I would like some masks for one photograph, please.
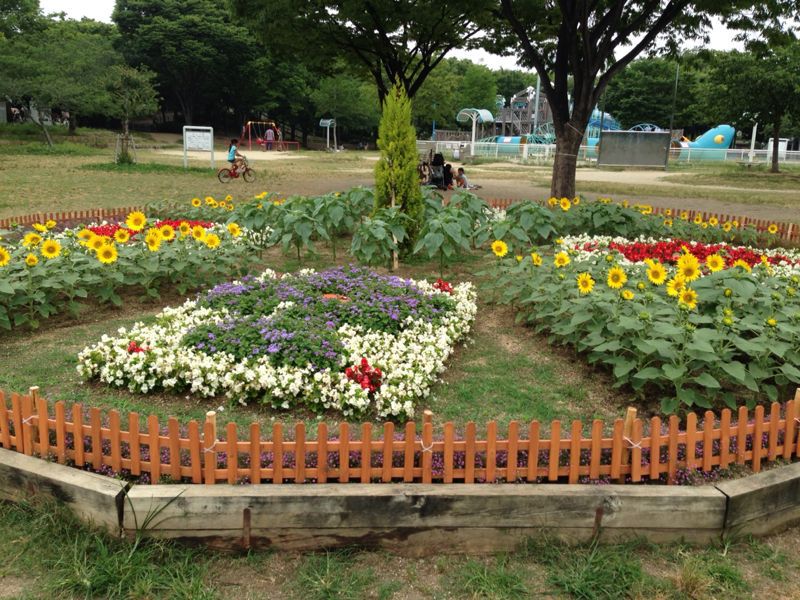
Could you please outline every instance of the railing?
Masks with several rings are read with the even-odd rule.
[[[107,208],[98,208],[79,211],[53,212],[39,212],[21,216],[7,217],[0,220],[0,228],[9,228],[15,225],[20,226],[25,226],[40,223],[44,224],[47,220],[52,220],[60,223],[65,221],[70,222],[87,222],[91,220],[118,219],[123,218],[133,211],[142,211],[145,209],[140,206],[131,206],[129,207]]]
[[[657,416],[643,422],[631,408],[625,418],[615,420],[609,436],[602,420],[593,420],[588,427],[574,419],[563,437],[561,420],[551,421],[548,433],[541,422],[509,422],[507,437],[498,437],[496,421],[486,423],[484,440],[478,437],[476,423],[468,422],[459,436],[453,422],[446,422],[435,436],[432,414],[426,410],[420,436],[413,421],[396,428],[390,421],[381,425],[340,423],[332,437],[326,423],[319,423],[311,436],[303,423],[297,423],[286,438],[283,423],[273,423],[269,439],[262,439],[260,423],[251,423],[243,433],[235,423],[228,423],[220,440],[215,413],[209,413],[204,424],[192,419],[184,428],[174,416],[168,419],[165,428],[154,414],[142,419],[136,412],[127,414],[127,429],[122,428],[120,412],[111,410],[105,415],[98,409],[56,402],[51,407],[34,386],[27,395],[10,394],[10,407],[0,391],[0,445],[5,448],[112,475],[127,475],[157,484],[165,477],[172,481],[212,484],[220,482],[235,483],[422,482],[557,482],[604,481],[635,482],[659,480],[672,484],[680,482],[684,473],[748,465],[757,473],[765,461],[790,460],[800,455],[798,396],[784,405],[772,403],[767,417],[763,406],[756,406],[752,419],[747,407],[739,408],[735,422],[729,409],[722,410],[718,422],[713,412],[707,410],[700,424],[694,412],[687,415],[684,431],[675,415],[664,422]],[[582,438],[584,430],[590,431],[590,438]]]

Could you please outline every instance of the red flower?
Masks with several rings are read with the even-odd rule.
[[[452,284],[440,278],[433,284],[434,288],[440,291],[445,292],[451,294],[453,293],[453,288]]]
[[[127,350],[129,354],[145,352],[149,349],[139,346],[137,342],[132,340],[129,344],[129,345]]]
[[[359,364],[345,369],[345,374],[347,379],[360,385],[361,388],[366,390],[372,394],[380,388],[382,381],[382,372],[378,369],[370,366],[366,358],[362,358]]]

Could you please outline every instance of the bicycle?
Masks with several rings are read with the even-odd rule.
[[[250,183],[255,182],[255,171],[248,166],[247,158],[242,157],[241,167],[232,166],[220,169],[217,175],[218,178],[221,183],[227,183],[232,180],[241,176],[245,182]]]

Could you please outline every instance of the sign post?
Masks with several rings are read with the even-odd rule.
[[[210,152],[210,159],[211,169],[215,168],[214,136],[212,127],[183,126],[183,156],[184,168],[188,168],[188,151],[205,151]]]

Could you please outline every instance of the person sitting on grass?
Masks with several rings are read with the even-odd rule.
[[[238,139],[231,139],[228,151],[227,161],[231,164],[231,169],[240,172],[242,169],[243,159],[245,158],[242,154],[238,152]]]
[[[463,167],[459,167],[456,174],[455,178],[456,186],[460,188],[469,189],[480,189],[481,186],[475,185],[470,184]]]

